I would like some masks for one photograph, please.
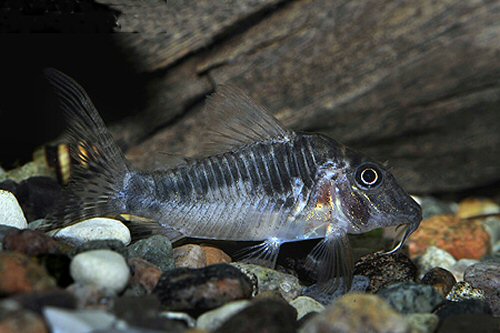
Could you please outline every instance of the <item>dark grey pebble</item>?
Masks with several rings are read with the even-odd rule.
[[[254,302],[224,322],[214,333],[249,333],[258,332],[281,333],[291,333],[296,332],[299,323],[296,321],[297,311],[290,305],[287,302],[275,299],[267,299],[265,298]]]
[[[467,314],[482,314],[491,315],[492,313],[491,309],[487,302],[479,300],[465,300],[460,302],[448,301],[444,302],[435,309],[433,313],[435,313],[440,319],[444,319],[448,317],[455,316],[459,316]]]
[[[495,318],[491,316],[483,314],[464,314],[466,315],[455,316],[451,316],[441,321],[436,333],[496,333],[500,332],[500,318]]]
[[[71,252],[71,256],[75,256],[80,253],[95,250],[107,249],[118,253],[126,258],[128,253],[127,249],[123,243],[119,240],[113,239],[107,240],[94,240],[86,242],[78,246]]]
[[[128,258],[139,257],[157,266],[160,270],[165,271],[175,268],[175,264],[173,256],[173,251],[171,243],[168,238],[162,235],[155,235],[145,239],[140,240],[128,246]]]
[[[180,268],[164,272],[161,277],[153,292],[158,296],[163,306],[169,310],[180,311],[187,311],[191,313],[203,312],[220,306],[228,302],[240,299],[246,299],[252,297],[253,286],[249,278],[238,269],[230,265],[224,264],[218,264],[199,269]]]
[[[17,295],[12,297],[7,300],[13,301],[20,305],[24,309],[30,310],[39,314],[42,315],[43,308],[48,306],[53,307],[68,309],[75,309],[77,305],[77,301],[73,294],[67,291],[63,290],[56,289],[54,290],[22,294]]]
[[[336,289],[332,289],[331,293],[324,290],[324,286],[321,286],[316,284],[306,287],[302,291],[302,295],[311,297],[323,305],[328,306],[326,305],[332,304],[334,300],[340,297],[346,293],[343,280],[341,279],[339,284]],[[365,292],[370,285],[370,281],[369,277],[356,275],[353,278],[351,289],[347,292]],[[332,279],[331,284],[335,283]]]
[[[362,257],[355,263],[354,274],[368,277],[370,280],[370,284],[367,291],[374,293],[387,286],[400,282],[408,282],[415,281],[418,271],[416,266],[408,257],[401,253],[392,254],[390,255],[378,253],[372,253]]]

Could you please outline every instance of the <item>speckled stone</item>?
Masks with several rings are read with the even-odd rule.
[[[411,327],[402,315],[398,313],[382,299],[376,295],[360,294],[352,293],[344,296],[328,307],[321,313],[308,320],[299,331],[301,333],[344,333],[361,332],[384,333],[388,332],[395,333],[411,333]]]
[[[428,285],[424,285],[408,282],[404,283],[398,283],[387,287],[379,291],[377,295],[384,299],[395,309],[400,312],[405,314],[414,313],[430,312],[439,304],[444,301],[444,297],[439,294],[436,289]]]
[[[344,281],[340,279],[340,283],[336,286],[337,288],[330,291],[325,291],[322,285],[315,284],[303,288],[302,293],[303,296],[307,296],[312,298],[320,303],[325,306],[332,304],[335,300],[342,296],[346,294],[344,287]],[[367,276],[355,275],[352,282],[351,289],[347,292],[366,292],[370,285],[370,280]],[[330,281],[331,284],[335,284],[335,281]]]
[[[427,272],[424,276],[421,281],[423,284],[432,285],[444,298],[450,292],[456,283],[456,281],[452,273],[444,269],[439,267],[435,267]]]
[[[139,257],[157,266],[160,270],[165,271],[175,268],[172,246],[168,238],[162,235],[154,235],[148,238],[138,241],[128,247],[128,255],[130,258],[135,257]]]
[[[368,277],[370,280],[370,284],[367,291],[375,293],[386,286],[399,282],[406,282],[415,281],[417,274],[417,268],[409,258],[403,254],[399,253],[388,255],[377,253],[373,253],[361,257],[356,263],[354,269],[354,274]]]
[[[446,296],[446,300],[457,302],[470,299],[483,300],[485,299],[484,291],[480,289],[472,287],[469,283],[464,281],[459,281],[461,282],[456,283],[450,291]]]
[[[416,261],[419,268],[420,274],[422,276],[432,269],[436,267],[440,267],[449,271],[456,263],[455,258],[451,254],[446,251],[441,249],[434,246],[430,246],[421,257],[419,257]]]
[[[290,301],[300,295],[302,287],[297,277],[257,265],[241,263],[236,263],[230,264],[247,274],[253,274],[257,279],[257,287],[256,294],[269,291],[276,291],[280,293],[285,300]]]

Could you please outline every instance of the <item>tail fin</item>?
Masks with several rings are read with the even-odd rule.
[[[115,215],[123,213],[123,205],[119,194],[122,189],[124,179],[129,169],[128,164],[122,152],[116,144],[90,99],[82,87],[66,75],[54,69],[50,68],[45,70],[46,77],[54,88],[69,125],[66,136],[72,160],[71,181],[68,186],[68,196],[47,220],[47,224],[40,228],[47,230],[67,226],[86,218],[107,215]]]

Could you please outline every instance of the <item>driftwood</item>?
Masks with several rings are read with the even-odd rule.
[[[116,34],[117,40],[140,71],[151,73],[149,106],[142,113],[113,126],[115,135],[130,146],[129,155],[137,164],[152,167],[162,156],[151,152],[177,152],[191,155],[195,153],[204,121],[198,117],[204,96],[214,90],[217,84],[228,83],[238,86],[267,107],[284,123],[294,129],[323,132],[382,161],[387,160],[402,183],[413,193],[457,191],[500,181],[500,2],[448,0],[432,1],[381,1],[377,0],[311,1],[136,1],[132,7],[129,1],[98,0],[119,13],[117,30],[144,32],[137,34]]]

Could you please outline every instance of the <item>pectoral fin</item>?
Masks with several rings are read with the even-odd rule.
[[[306,259],[306,269],[317,274],[318,286],[326,291],[331,292],[339,287],[341,277],[344,281],[345,291],[350,290],[353,276],[353,260],[351,248],[347,234],[330,234],[316,245]]]

